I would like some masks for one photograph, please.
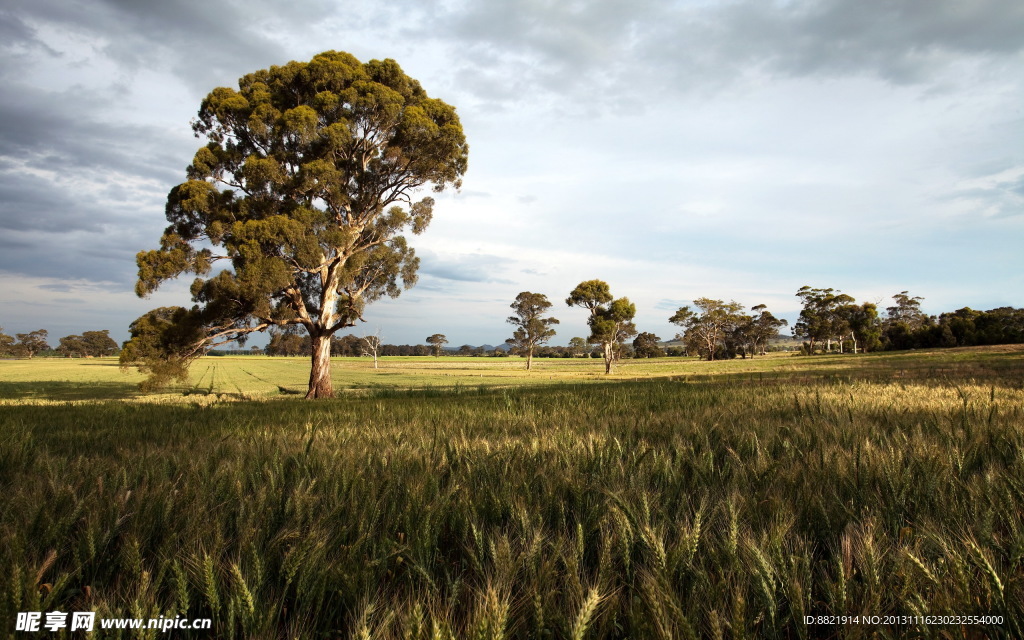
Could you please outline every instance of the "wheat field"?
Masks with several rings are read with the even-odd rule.
[[[843,361],[818,358],[730,363],[716,371],[702,363],[640,363],[626,379],[608,382],[562,379],[526,384],[505,384],[442,384],[438,362],[408,363],[402,371],[431,366],[432,383],[371,387],[332,401],[306,402],[284,393],[259,396],[226,362],[199,371],[173,401],[137,402],[130,392],[100,385],[90,399],[70,378],[30,381],[0,362],[0,567],[0,619],[11,637],[18,611],[95,611],[103,617],[212,617],[213,627],[194,638],[1020,638],[1024,629],[1024,351],[1009,349]],[[301,386],[299,364],[255,358],[248,371]],[[928,616],[984,616],[988,624],[947,624]],[[158,637],[160,632],[104,632],[89,637]],[[858,624],[829,624],[827,616],[860,616]],[[474,362],[446,363],[462,373]]]

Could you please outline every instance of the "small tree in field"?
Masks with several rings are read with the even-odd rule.
[[[449,342],[444,334],[434,334],[425,339],[427,343],[432,346],[434,356],[438,358],[441,354],[443,346]]]
[[[613,299],[608,284],[600,280],[583,281],[574,289],[566,300],[567,305],[585,308],[589,310],[588,324],[592,331],[588,339],[588,343],[601,345],[605,366],[606,374],[611,374],[613,363],[620,358],[622,344],[638,333],[632,321],[635,316],[636,308],[627,298]]]
[[[328,51],[307,62],[293,62],[248,74],[239,80],[238,89],[218,87],[204,99],[192,129],[208,142],[197,151],[182,183],[170,190],[165,211],[169,223],[156,250],[139,252],[137,294],[146,297],[166,281],[188,273],[198,276],[191,288],[194,307],[160,312],[161,318],[137,319],[131,334],[138,347],[125,350],[124,363],[183,377],[191,361],[216,345],[244,339],[253,332],[300,324],[313,342],[307,398],[331,397],[330,355],[333,334],[361,320],[365,306],[386,295],[394,298],[415,282],[419,262],[401,232],[423,233],[432,218],[434,199],[420,196],[422,188],[459,187],[467,166],[468,147],[455,108],[430,96],[392,60],[360,62],[348,53]],[[231,267],[211,276],[215,262],[226,261]]]
[[[361,351],[363,355],[370,356],[373,358],[374,368],[378,369],[378,357],[382,344],[382,340],[379,328],[377,331],[370,335],[363,336],[360,340]]]
[[[507,318],[507,322],[517,327],[512,338],[505,341],[521,352],[525,353],[527,358],[526,368],[530,371],[535,347],[545,343],[557,333],[550,327],[560,322],[552,317],[545,318],[541,317],[552,305],[544,294],[521,292],[510,306],[514,310],[515,314]]]

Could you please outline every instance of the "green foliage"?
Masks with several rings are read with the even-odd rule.
[[[626,298],[613,299],[608,284],[600,280],[590,280],[579,283],[566,300],[567,306],[578,306],[589,310],[588,325],[592,331],[588,339],[588,343],[601,345],[607,375],[611,373],[613,364],[620,359],[624,342],[638,333],[632,321],[636,313],[636,306]]]
[[[4,333],[2,327],[0,327],[0,357],[5,357],[14,355],[15,347],[15,338]]]
[[[9,357],[13,355],[20,357],[32,357],[41,351],[47,351],[51,347],[46,342],[47,332],[44,328],[25,334],[15,334],[15,336],[9,336],[3,332],[3,327],[0,327],[0,357]]]
[[[599,280],[591,280],[582,282],[574,289],[566,300],[566,304],[571,307],[576,306],[585,308],[593,312],[602,305],[612,302],[612,297],[609,286],[606,282]]]
[[[87,331],[80,335],[71,335],[60,338],[57,351],[66,357],[100,357],[114,355],[120,351],[117,344],[109,335],[109,329],[99,331]]]
[[[525,291],[518,294],[516,300],[509,306],[514,310],[515,314],[507,318],[507,322],[517,327],[512,337],[505,341],[515,349],[527,355],[527,369],[531,368],[532,359],[535,347],[545,343],[557,333],[550,325],[559,324],[559,320],[552,317],[541,317],[552,305],[545,295]]]
[[[653,358],[665,356],[665,352],[659,345],[661,339],[653,333],[643,332],[637,335],[633,342],[634,357],[639,358]]]
[[[568,347],[573,357],[578,357],[583,354],[585,349],[586,349],[587,343],[586,339],[581,337],[572,337],[568,343]]]
[[[197,323],[202,330],[197,348],[209,348],[273,326],[302,325],[313,342],[309,397],[331,396],[328,341],[335,332],[360,320],[365,306],[386,295],[392,297],[415,283],[418,261],[401,232],[422,233],[432,218],[434,199],[418,195],[428,185],[436,192],[459,185],[467,165],[468,148],[454,107],[428,96],[416,80],[409,78],[393,60],[360,62],[347,53],[328,51],[305,63],[293,62],[243,76],[235,89],[218,87],[204,99],[193,127],[197,136],[208,139],[187,170],[187,180],[169,191],[166,212],[169,223],[157,249],[138,253],[138,295],[148,295],[164,281],[190,272],[198,276],[190,290],[196,304],[189,316],[189,332]],[[214,263],[226,260],[231,267],[210,277]]]
[[[813,355],[816,342],[826,342],[828,351],[831,352],[832,341],[839,339],[849,332],[850,328],[842,309],[855,302],[854,298],[831,288],[813,288],[803,285],[796,294],[802,301],[804,306],[798,321],[794,326],[794,336],[809,339],[809,350]]]
[[[444,345],[448,343],[446,336],[438,333],[439,334],[433,334],[425,339],[426,343],[430,345],[433,349],[433,353],[436,358],[440,356]]]
[[[47,341],[48,331],[41,329],[27,333],[22,333],[16,334],[17,342],[13,348],[13,352],[18,355],[31,358],[41,351],[46,351],[51,348]]]
[[[684,341],[688,347],[709,361],[718,358],[735,357],[736,333],[749,319],[741,313],[743,306],[734,301],[728,303],[707,298],[697,298],[693,303],[700,313],[690,310],[689,306],[680,307],[668,321],[685,329],[684,333],[677,335],[676,339]]]
[[[735,340],[742,350],[744,358],[748,353],[753,356],[759,353],[764,356],[768,341],[778,336],[780,329],[788,324],[788,320],[776,318],[763,303],[750,308],[756,313],[754,315],[744,316],[734,331]]]
[[[139,384],[140,391],[149,392],[166,387],[172,381],[186,382],[188,375],[188,369],[191,362],[206,352],[196,346],[201,344],[203,333],[202,321],[198,312],[180,307],[161,307],[150,311],[133,322],[129,327],[131,336],[120,353],[119,360],[122,371],[134,366],[148,377]]]
[[[857,354],[858,348],[863,351],[875,351],[881,347],[882,329],[878,317],[877,306],[873,303],[864,303],[860,305],[852,303],[843,305],[838,309],[838,313],[849,330],[854,344],[853,352]]]

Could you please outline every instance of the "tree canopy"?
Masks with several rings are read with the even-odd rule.
[[[537,345],[544,344],[557,333],[551,326],[560,322],[555,318],[541,316],[553,305],[544,294],[534,293],[525,291],[518,294],[514,302],[509,306],[514,310],[514,315],[508,317],[506,321],[516,327],[513,337],[505,341],[527,356],[527,371],[531,368],[534,349]]]
[[[626,298],[613,299],[609,286],[606,282],[599,280],[590,280],[579,283],[566,300],[566,305],[582,307],[589,311],[588,324],[591,330],[588,342],[602,346],[606,374],[611,373],[614,362],[620,358],[623,343],[637,334],[636,328],[632,321],[636,313],[636,306]]]
[[[794,336],[809,339],[808,352],[814,353],[815,342],[825,342],[830,352],[833,340],[838,340],[850,331],[846,316],[841,309],[855,302],[853,297],[831,288],[813,288],[809,286],[802,286],[796,294],[804,304],[798,321],[794,326]]]
[[[647,332],[642,332],[637,335],[632,344],[633,348],[634,357],[639,358],[650,358],[663,357],[665,353],[659,344],[661,339],[653,333]]]
[[[237,89],[215,88],[202,102],[192,129],[208,143],[199,149],[186,173],[186,180],[169,191],[166,209],[168,225],[156,250],[139,252],[137,294],[147,296],[167,280],[188,273],[198,276],[191,287],[194,307],[162,314],[168,322],[133,324],[132,340],[162,348],[127,351],[128,355],[179,360],[182,367],[209,348],[276,326],[302,325],[312,340],[312,363],[307,398],[333,396],[329,367],[330,336],[362,319],[365,306],[385,295],[393,297],[415,283],[418,260],[401,232],[423,233],[431,220],[435,200],[420,193],[428,185],[437,193],[450,186],[459,187],[467,166],[468,147],[455,108],[430,96],[392,60],[361,62],[348,53],[327,51],[306,62],[293,62],[248,74],[239,80]],[[213,274],[214,264],[222,260],[230,267]],[[142,332],[154,330],[172,335],[147,336]]]
[[[431,345],[435,358],[440,356],[444,345],[449,342],[444,334],[436,333],[426,338],[425,340],[427,344]]]
[[[60,338],[57,351],[66,357],[99,357],[115,355],[120,349],[115,341],[109,335],[109,330],[98,330],[96,331],[86,331],[79,335],[71,335]]]
[[[699,313],[692,310],[687,306],[680,307],[669,319],[670,322],[684,328],[684,333],[677,335],[677,339],[682,340],[691,348],[710,361],[726,354],[722,351],[729,351],[728,342],[745,318],[741,313],[744,306],[734,301],[726,302],[705,298],[699,298],[693,301]]]
[[[15,344],[15,338],[3,332],[3,327],[0,327],[0,356],[9,356],[14,354]]]

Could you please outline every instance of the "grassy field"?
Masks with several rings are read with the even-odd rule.
[[[332,369],[333,384],[338,394],[371,390],[515,387],[560,384],[667,379],[695,382],[761,382],[777,379],[797,384],[820,380],[871,380],[875,381],[964,379],[991,380],[998,384],[1014,380],[1024,368],[1024,348],[1017,345],[1002,347],[951,349],[857,355],[824,355],[809,357],[780,352],[763,357],[714,362],[685,358],[627,360],[617,365],[611,376],[605,376],[601,360],[582,358],[535,359],[533,370],[526,372],[522,358],[458,357],[382,357],[376,370],[369,358],[333,358]],[[205,357],[193,364],[190,381],[159,394],[140,394],[136,387],[142,376],[133,370],[122,373],[115,358],[76,359],[38,358],[31,360],[0,360],[0,404],[126,400],[150,402],[257,400],[305,394],[309,371],[309,359],[258,356]]]
[[[96,611],[100,617],[211,617],[214,629],[182,638],[1024,638],[1024,348],[1009,347],[844,357],[775,357],[715,363],[668,359],[624,363],[612,382],[603,382],[600,361],[543,360],[527,375],[518,359],[460,358],[386,359],[376,372],[368,360],[336,360],[335,387],[357,390],[333,401],[306,402],[285,391],[304,390],[305,361],[256,357],[203,359],[190,385],[145,402],[112,361],[0,361],[0,625],[12,637],[17,611]],[[858,624],[807,624],[805,616],[862,616]],[[89,637],[161,637],[160,632],[106,632]],[[983,624],[924,616],[995,616]]]

